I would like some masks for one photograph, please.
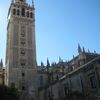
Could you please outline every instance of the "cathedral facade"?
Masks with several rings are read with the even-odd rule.
[[[38,94],[39,96],[38,100],[97,100],[96,98],[99,94],[100,96],[100,54],[98,54],[95,52],[85,51],[85,48],[81,49],[80,44],[78,47],[78,53],[80,53],[76,56],[74,56],[72,57],[74,58],[69,61],[63,61],[61,58],[58,63],[54,63],[49,66],[48,67],[48,63],[46,67],[44,66],[39,66],[41,70],[38,70],[39,80],[39,85]]]

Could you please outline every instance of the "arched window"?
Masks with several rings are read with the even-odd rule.
[[[13,15],[16,15],[16,9],[13,9]]]
[[[20,52],[21,56],[25,56],[26,53],[24,49],[20,49],[22,50]]]
[[[25,75],[25,73],[22,73],[22,77],[26,76]]]
[[[29,12],[27,10],[27,17],[29,17]]]
[[[20,0],[22,2],[25,0]]]
[[[22,8],[22,16],[25,17],[25,8]]]
[[[30,16],[32,19],[33,17],[33,13],[31,11]]]
[[[22,86],[22,91],[25,91],[25,86]]]
[[[18,17],[20,14],[20,10],[18,8],[17,13]]]
[[[22,67],[22,68],[25,67],[26,63],[26,60],[25,59],[21,59],[20,64]]]

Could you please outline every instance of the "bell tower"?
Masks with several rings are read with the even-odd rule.
[[[35,11],[33,3],[33,0],[31,6],[25,1],[27,0],[12,0],[12,2],[9,9],[8,16],[7,36],[7,41],[6,58],[6,83],[9,87],[11,84],[15,84],[15,86],[19,88],[22,92],[23,96],[22,97],[23,99],[21,100],[36,100],[36,95],[37,85],[36,87],[37,82],[36,61],[36,51],[35,34],[35,16],[34,18]]]
[[[25,3],[27,1],[25,0],[15,0],[15,2],[21,2]]]

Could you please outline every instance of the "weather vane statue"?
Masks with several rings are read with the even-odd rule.
[[[34,6],[34,0],[32,0],[32,6]]]
[[[14,0],[12,0],[12,3],[14,3]]]

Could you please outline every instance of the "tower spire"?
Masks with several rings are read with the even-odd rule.
[[[79,42],[78,45],[78,53],[80,54],[82,52]]]
[[[62,60],[60,56],[59,57],[59,62],[62,62]]]
[[[88,48],[88,53],[90,53],[90,50]]]
[[[85,53],[85,50],[83,46],[83,53]]]
[[[50,63],[48,57],[47,60],[47,67],[50,67]]]
[[[96,53],[96,51],[94,50],[95,55]]]

